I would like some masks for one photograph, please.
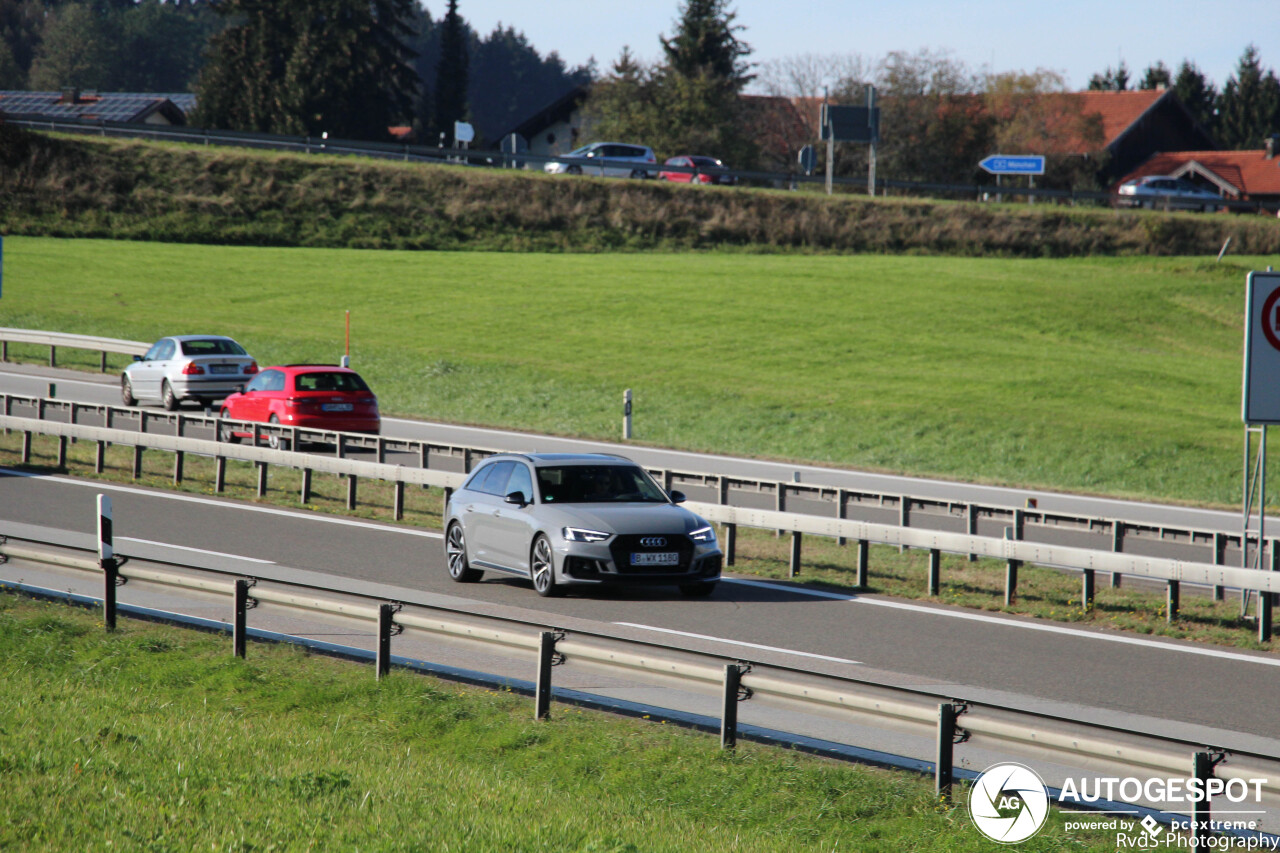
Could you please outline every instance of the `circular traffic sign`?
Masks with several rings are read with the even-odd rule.
[[[1272,320],[1276,307],[1277,301],[1280,301],[1280,288],[1275,288],[1264,302],[1261,313],[1262,330],[1267,340],[1275,349],[1280,350],[1280,338],[1275,331],[1275,324]]]

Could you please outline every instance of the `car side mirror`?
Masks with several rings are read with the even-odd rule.
[[[139,355],[132,355],[132,362],[140,362],[144,360],[143,356]]]
[[[683,492],[676,490],[672,490],[669,494],[672,501],[678,504],[687,500],[686,496]]]
[[[511,504],[523,507],[529,503],[525,495],[522,491],[514,491],[505,495],[505,502]]]

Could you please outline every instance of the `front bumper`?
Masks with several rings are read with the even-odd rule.
[[[681,555],[677,566],[631,566],[626,558],[633,550],[627,542],[640,536],[615,536],[604,542],[592,543],[561,541],[553,545],[556,559],[556,583],[587,585],[629,585],[634,586],[677,585],[714,582],[720,579],[723,563],[723,554],[716,543],[697,543],[683,536],[665,535],[669,538],[684,541],[668,546]]]

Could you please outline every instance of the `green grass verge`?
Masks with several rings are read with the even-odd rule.
[[[1176,621],[1169,622],[1163,592],[1154,589],[1112,588],[1100,574],[1093,608],[1083,607],[1079,575],[1030,566],[1020,569],[1016,600],[1009,606],[1004,605],[1005,563],[992,560],[969,561],[962,555],[943,555],[941,595],[934,599],[927,592],[927,554],[921,550],[901,553],[894,547],[871,547],[869,585],[862,591],[916,600],[936,600],[949,605],[1010,613],[1088,626],[1265,651],[1273,647],[1258,642],[1256,624],[1241,617],[1238,593],[1222,603],[1187,589]],[[67,469],[56,469],[57,441],[50,437],[33,437],[31,464],[21,465],[21,436],[17,433],[0,437],[0,465],[47,473],[64,473],[116,482],[132,482],[132,448],[108,447],[102,474],[95,474],[92,443],[69,444]],[[346,481],[323,475],[313,478],[313,494],[305,509],[393,522],[393,496],[390,484],[369,480],[360,481],[357,510],[346,510]],[[794,582],[842,591],[856,590],[856,549],[812,535],[804,540],[802,572]],[[740,528],[733,573],[789,582],[789,537],[776,537],[769,531]],[[255,467],[232,461],[227,465],[225,497],[299,509],[301,472],[271,468],[266,496],[257,498]],[[172,454],[153,452],[145,455],[139,485],[213,495],[213,460],[187,456],[182,483],[174,485]],[[405,490],[404,524],[441,530],[443,492],[411,488]]]
[[[619,436],[622,390],[634,389],[636,440],[648,444],[1032,487],[1228,506],[1240,496],[1240,383],[1244,276],[1275,258],[1014,260],[863,256],[753,256],[709,254],[533,255],[250,248],[9,237],[0,324],[147,340],[176,332],[226,332],[242,341],[263,363],[334,360],[342,353],[343,309],[352,309],[353,363],[369,380],[389,413],[595,438]]]
[[[109,636],[92,613],[0,594],[0,755],[0,848],[7,850],[289,850],[314,849],[508,851],[776,851],[780,850],[957,851],[992,849],[973,827],[964,809],[938,803],[925,777],[833,762],[745,743],[735,752],[720,752],[709,735],[555,705],[551,721],[534,722],[529,700],[507,693],[465,688],[398,671],[377,683],[369,667],[309,655],[292,647],[253,645],[246,661],[231,657],[227,638],[126,620]],[[1112,850],[1107,835],[1068,833],[1058,814],[1021,850]]]

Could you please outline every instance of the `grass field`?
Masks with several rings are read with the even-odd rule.
[[[752,256],[709,254],[558,255],[242,248],[12,237],[5,241],[5,272],[0,324],[150,340],[163,334],[202,331],[232,334],[265,363],[337,358],[342,352],[343,310],[352,309],[353,361],[379,393],[385,412],[590,437],[618,437],[622,390],[634,389],[636,441],[690,449],[791,459],[979,481],[1211,504],[1235,504],[1240,490],[1240,362],[1245,274],[1276,259],[1184,259],[1012,260],[865,256]]]
[[[964,807],[939,804],[926,777],[831,762],[745,743],[734,754],[719,751],[714,738],[649,721],[619,719],[556,704],[550,721],[534,722],[530,700],[507,693],[464,688],[399,671],[377,683],[370,667],[308,655],[292,648],[253,645],[245,662],[231,657],[227,638],[125,620],[115,634],[106,636],[96,615],[63,606],[36,603],[0,594],[0,767],[0,850],[421,850],[631,853],[654,851],[979,851],[993,848],[974,829]],[[1061,817],[1053,816],[1039,835],[1018,847],[1029,851],[1110,850],[1108,836],[1067,834]]]

